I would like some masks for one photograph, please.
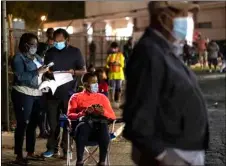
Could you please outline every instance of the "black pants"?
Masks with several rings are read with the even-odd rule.
[[[85,123],[81,125],[77,128],[77,132],[75,138],[77,154],[77,162],[81,162],[83,161],[84,149],[86,145],[87,145],[89,141],[94,141],[98,143],[99,145],[99,162],[105,162],[106,157],[108,149],[109,141],[110,143],[110,138],[108,128],[108,124],[106,123],[95,122],[91,127],[88,123]]]
[[[49,126],[47,116],[47,111],[48,107],[47,102],[47,98],[45,94],[43,94],[43,96],[41,98],[41,105],[40,112],[39,121],[38,125],[40,130],[40,135],[48,134],[49,132]]]
[[[211,70],[211,66],[213,65],[215,69],[216,69],[216,68],[218,64],[218,62],[217,58],[208,58],[208,65]]]
[[[38,119],[40,108],[40,97],[30,96],[24,94],[19,92],[14,89],[13,88],[11,96],[14,108],[15,115],[17,123],[17,125],[15,131],[15,146],[14,151],[15,149],[15,154],[23,156],[22,155],[22,150],[25,133],[26,133],[26,151],[32,153],[33,153],[35,149],[36,135],[36,128],[38,123]]]
[[[52,99],[47,101],[48,105],[47,115],[50,128],[49,139],[48,137],[47,144],[47,150],[50,151],[55,151],[55,152],[59,150],[59,138],[60,131],[59,118],[61,113],[66,114],[68,105],[69,97],[64,100],[62,100]],[[63,131],[63,132],[63,133],[61,145],[60,145],[64,152],[65,154],[67,150],[67,134],[66,125]]]
[[[189,55],[184,55],[183,58],[184,63],[187,63],[188,66],[192,65],[191,64],[191,56]]]

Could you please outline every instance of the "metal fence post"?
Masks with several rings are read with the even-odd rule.
[[[104,50],[103,52],[104,48],[104,38],[105,37],[101,36],[101,67],[104,67]]]
[[[9,121],[9,90],[8,71],[8,51],[7,28],[7,22],[6,5],[6,1],[2,1],[2,10],[2,36],[3,39],[2,44],[3,48],[2,57],[2,67],[1,71],[2,75],[1,86],[4,88],[1,88],[2,103],[1,109],[2,115],[3,126],[6,131],[8,131],[10,130]]]

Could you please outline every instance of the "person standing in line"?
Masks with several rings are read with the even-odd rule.
[[[199,34],[197,42],[199,58],[199,62],[201,66],[202,71],[206,66],[207,62],[207,43],[205,39],[200,35],[202,34]]]
[[[212,41],[214,40],[210,41],[207,47],[208,57],[208,61],[209,71],[211,74],[212,70],[212,65],[214,66],[214,70],[216,73],[218,62],[218,57],[220,49],[219,48],[218,44],[214,41]]]
[[[46,32],[47,41],[44,43],[45,42],[40,42],[38,46],[37,53],[37,54],[43,58],[44,59],[45,54],[49,48],[50,49],[52,46],[53,48],[54,41],[53,37],[54,29],[52,28],[48,28]]]
[[[109,89],[107,81],[107,76],[105,70],[101,69],[98,69],[96,72],[96,73],[98,80],[99,93],[100,93],[104,94],[107,98],[108,97],[108,93]]]
[[[77,84],[77,77],[82,75],[86,73],[86,69],[84,59],[79,49],[70,45],[69,44],[69,35],[67,31],[63,29],[58,29],[53,33],[54,41],[54,47],[50,48],[47,52],[45,57],[44,64],[46,65],[52,62],[55,64],[50,68],[50,72],[59,71],[65,71],[71,73],[74,79],[71,81],[58,87],[52,96],[51,92],[47,98],[48,108],[47,116],[48,114],[48,119],[50,126],[50,135],[47,142],[47,151],[43,153],[43,157],[51,157],[55,154],[59,155],[59,146],[58,148],[59,141],[55,138],[58,138],[59,134],[59,116],[61,112],[58,111],[62,110],[63,115],[67,113],[68,102],[71,95],[74,91],[75,87]],[[63,151],[63,157],[66,157],[67,147],[67,132],[64,128],[63,136],[61,144]],[[60,106],[64,107],[59,109],[59,105]]]
[[[135,163],[140,166],[145,166],[149,165],[153,166],[162,165],[170,166],[181,165],[186,166],[190,165],[195,166],[200,165],[204,165],[205,155],[205,151],[208,147],[209,139],[209,127],[207,109],[205,101],[194,72],[190,69],[180,60],[178,52],[175,48],[179,48],[178,44],[185,39],[188,34],[193,34],[189,31],[193,31],[194,25],[192,14],[199,9],[199,5],[183,1],[151,1],[148,6],[151,22],[150,26],[146,30],[142,37],[135,47],[128,63],[126,70],[127,81],[125,93],[126,97],[123,114],[123,119],[125,123],[124,137],[132,142],[132,158]]]
[[[47,138],[49,134],[49,126],[47,118],[47,98],[46,93],[44,93],[41,99],[43,104],[42,105],[40,116],[40,120],[38,125],[40,130],[39,138]],[[46,35],[47,39],[46,43],[39,43],[37,51],[37,54],[43,58],[43,60],[46,53],[48,50],[49,49],[53,47],[54,40],[53,37],[54,29],[52,28],[48,28],[46,32]]]
[[[123,68],[124,70],[124,63],[125,59],[124,56],[119,50],[118,44],[115,42],[114,41],[111,45],[112,53],[108,55],[106,65],[107,63],[106,68],[108,69],[108,73],[109,85],[110,86],[109,91],[109,98],[111,102],[115,102],[118,103],[120,102],[122,86],[122,82],[125,78]]]
[[[16,119],[15,139],[15,143],[14,152],[16,155],[16,163],[20,165],[27,164],[29,159],[34,159],[38,157],[35,154],[36,132],[36,128],[38,124],[38,120],[37,116],[39,115],[40,111],[40,105],[42,104],[40,100],[42,95],[42,91],[38,90],[38,85],[40,84],[39,80],[40,80],[39,76],[48,71],[48,68],[44,67],[42,59],[36,54],[35,54],[37,50],[38,40],[37,36],[31,33],[26,33],[21,36],[19,44],[19,52],[13,57],[11,66],[12,64],[13,77],[14,77],[12,90],[11,95],[13,105]],[[23,156],[23,144],[25,134],[26,136],[26,146],[27,156],[25,159]]]
[[[90,66],[92,64],[95,68],[96,54],[96,45],[94,41],[92,41],[89,46],[90,58],[89,62]]]
[[[53,36],[54,30],[53,28],[48,28],[46,32],[46,35],[47,39],[46,44],[48,44],[48,49],[52,48],[53,46],[54,48],[54,40]]]
[[[184,57],[183,60],[184,58],[184,63],[188,65],[186,66],[189,66],[190,68],[191,62],[191,48],[188,44],[186,40],[185,39],[185,43],[183,47],[183,53]]]
[[[222,65],[220,69],[220,71],[221,73],[225,71],[226,65],[226,40],[223,45],[222,56]]]
[[[133,50],[132,45],[133,38],[131,36],[125,45],[124,44],[123,50],[123,54],[125,58],[125,64],[127,64],[129,58],[132,52],[132,48]]]

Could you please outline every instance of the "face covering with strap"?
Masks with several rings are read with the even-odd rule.
[[[162,14],[171,19],[173,19],[173,23],[173,29],[171,30],[164,24],[160,15],[159,20],[161,24],[177,41],[181,41],[187,39],[192,40],[189,42],[192,42],[193,36],[194,27],[194,23],[193,18],[188,16],[186,17],[178,17],[174,18],[166,13],[162,13]]]
[[[66,46],[65,42],[55,42],[54,44],[55,48],[58,48],[56,49],[61,50],[66,47]]]
[[[98,84],[99,83],[93,83],[95,84],[90,84],[90,89],[92,93],[97,93],[99,89]]]
[[[30,47],[29,49],[29,53],[30,55],[34,55],[37,51],[37,47]]]

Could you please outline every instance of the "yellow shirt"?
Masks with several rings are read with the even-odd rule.
[[[123,67],[124,69],[124,59],[125,61],[123,54],[120,52],[116,53],[113,53],[108,55],[107,59],[107,63],[106,67],[109,69],[108,76],[109,80],[123,80],[125,79],[124,74]]]

